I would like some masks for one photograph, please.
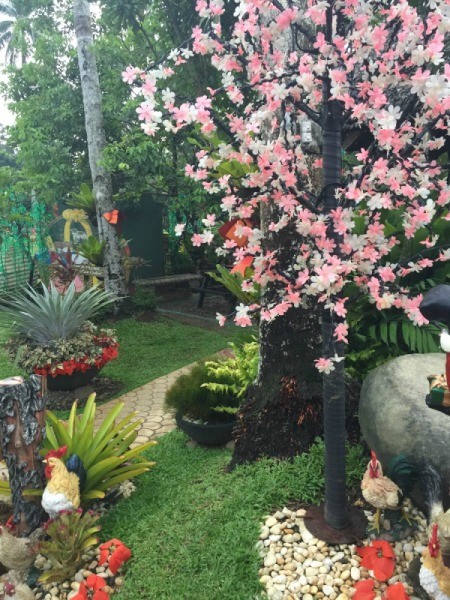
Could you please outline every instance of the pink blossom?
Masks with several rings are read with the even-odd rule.
[[[315,360],[315,365],[318,370],[320,373],[329,374],[335,369],[335,367],[331,359],[322,357],[320,358]]]

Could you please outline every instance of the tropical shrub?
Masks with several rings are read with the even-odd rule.
[[[224,405],[224,395],[222,391],[216,391],[206,388],[203,384],[217,381],[214,376],[210,374],[208,368],[204,362],[199,362],[194,365],[188,373],[180,375],[171,387],[167,390],[165,398],[165,409],[175,415],[179,414],[191,420],[205,421],[206,422],[227,420],[226,416],[218,414],[217,407]],[[226,398],[226,404],[233,409],[237,409],[239,405],[239,398],[231,393]]]
[[[217,393],[221,393],[223,397],[235,397],[242,400],[249,386],[253,383],[257,376],[259,356],[259,343],[255,340],[239,345],[234,343],[230,343],[234,355],[226,360],[210,361],[205,363],[208,374],[213,380],[202,384],[202,387]],[[226,412],[237,412],[237,408],[217,406],[216,411],[222,410]]]
[[[66,204],[70,207],[80,210],[84,210],[87,215],[91,218],[95,218],[96,208],[95,203],[95,199],[92,188],[86,183],[82,183],[80,187],[80,191],[77,193],[73,191],[70,195],[70,199],[66,200]]]
[[[62,511],[56,519],[49,520],[44,527],[49,538],[39,544],[39,553],[51,562],[52,566],[39,577],[39,581],[46,583],[64,581],[73,577],[83,563],[83,555],[91,548],[97,545],[99,540],[96,536],[101,527],[95,524],[100,517],[91,511],[84,512],[80,509],[72,511]]]
[[[132,421],[138,413],[130,413],[117,422],[117,418],[124,407],[124,402],[118,402],[108,413],[96,432],[94,427],[96,410],[95,394],[91,394],[81,414],[77,416],[77,401],[73,405],[67,422],[62,421],[51,411],[47,411],[46,438],[43,443],[41,452],[42,456],[63,446],[67,446],[66,456],[77,455],[81,460],[86,471],[86,480],[81,492],[81,502],[85,503],[90,500],[104,497],[108,490],[126,480],[130,480],[147,471],[156,463],[142,459],[142,453],[157,443],[152,441],[139,445],[132,449],[129,448],[135,441],[142,421]]]
[[[99,267],[102,267],[104,263],[104,253],[106,242],[98,240],[95,236],[90,236],[85,240],[77,247],[77,251],[79,255],[85,258],[92,264]]]
[[[138,287],[132,297],[132,301],[133,305],[142,310],[147,311],[153,311],[156,307],[156,303],[157,299],[155,294],[153,290],[145,289],[141,287]]]
[[[261,289],[258,283],[253,282],[253,291],[245,291],[241,288],[244,281],[244,276],[241,272],[237,271],[232,272],[224,266],[217,264],[216,267],[217,273],[213,272],[208,272],[208,274],[216,281],[220,283],[243,304],[248,305],[259,301]],[[243,271],[248,280],[252,269],[248,267]]]

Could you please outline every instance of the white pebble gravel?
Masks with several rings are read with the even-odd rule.
[[[261,556],[260,582],[265,588],[268,598],[276,600],[349,600],[354,592],[353,584],[358,581],[370,578],[369,572],[363,567],[355,545],[343,545],[333,546],[315,538],[306,528],[304,520],[305,509],[291,510],[286,507],[269,516],[261,525],[260,539],[257,545]],[[405,575],[411,561],[417,556],[421,554],[426,543],[426,522],[424,516],[410,505],[409,509],[416,521],[418,526],[413,536],[399,542],[391,542],[396,555],[396,570],[389,582],[380,584],[379,589],[384,590],[388,585],[399,581],[404,583],[406,590],[414,600],[413,591],[406,583]],[[386,530],[390,530],[391,524],[385,520],[384,526]],[[367,513],[370,521],[373,514]],[[364,545],[368,544],[370,540],[365,540]]]

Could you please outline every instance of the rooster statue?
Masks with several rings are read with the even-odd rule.
[[[377,458],[376,454],[372,450],[371,457],[361,483],[362,495],[367,502],[376,508],[373,529],[380,532],[380,524],[381,510],[386,509],[396,510],[399,506],[401,493],[399,486],[390,479],[383,475],[381,464]]]
[[[36,557],[39,539],[42,534],[42,529],[35,530],[28,538],[18,537],[15,536],[16,530],[11,518],[6,524],[0,524],[0,562],[7,570],[14,570],[18,572],[27,572]]]
[[[380,532],[380,516],[381,510],[390,511],[397,511],[402,508],[402,519],[409,524],[411,523],[410,519],[405,510],[400,505],[402,499],[410,495],[419,477],[419,471],[415,463],[410,460],[406,455],[402,453],[395,456],[388,463],[385,476],[381,465],[377,458],[376,454],[372,451],[371,458],[361,484],[362,494],[365,500],[377,509],[373,529]],[[388,516],[392,519],[392,514]]]
[[[450,569],[444,565],[443,558],[440,549],[440,545],[438,533],[438,526],[435,522],[432,527],[432,532],[428,546],[424,551],[422,557],[422,565],[419,574],[420,583],[423,588],[433,600],[450,600]]]
[[[86,471],[81,460],[77,455],[72,455],[64,464],[62,457],[67,453],[67,447],[64,446],[58,449],[50,451],[46,456],[44,462],[45,466],[45,475],[48,481],[42,497],[42,506],[51,518],[55,518],[62,510],[72,510],[78,508],[80,504],[80,489],[82,489],[86,476]]]
[[[428,533],[430,537],[431,531],[434,524],[438,525],[439,542],[441,550],[444,555],[450,554],[450,510],[445,511],[443,504],[443,491],[442,480],[438,472],[431,464],[426,462],[422,467],[421,472],[421,485],[427,509],[427,516],[429,524]]]

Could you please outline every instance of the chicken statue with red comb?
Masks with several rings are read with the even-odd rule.
[[[49,514],[51,518],[55,518],[61,511],[77,509],[80,504],[80,490],[86,474],[83,464],[77,455],[73,455],[64,463],[62,459],[67,454],[67,446],[63,446],[55,450],[51,450],[46,456],[44,460],[47,483],[42,498],[42,505],[45,511]]]
[[[419,575],[420,584],[428,594],[432,600],[450,600],[450,569],[444,565],[443,558],[441,553],[438,532],[438,526],[435,522],[432,527],[432,531],[428,547],[424,550],[422,558],[422,564]]]

